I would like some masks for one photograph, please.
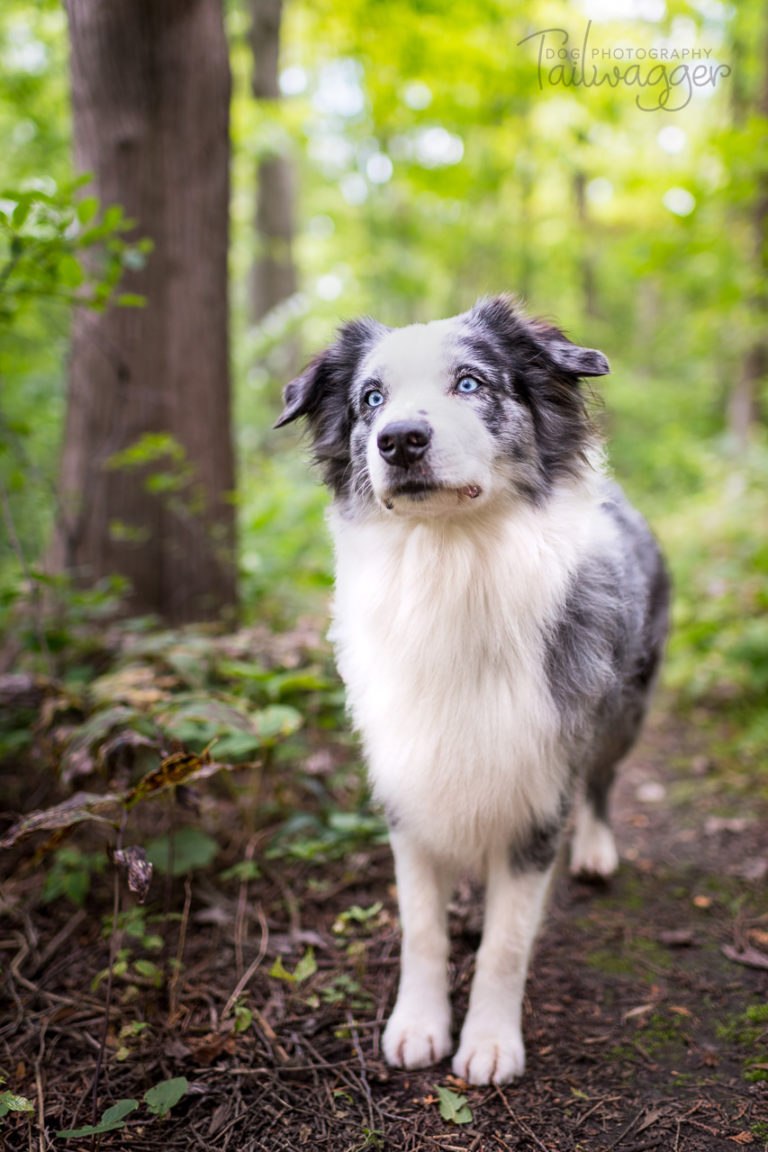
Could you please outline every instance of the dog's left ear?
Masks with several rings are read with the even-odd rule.
[[[535,322],[531,326],[537,344],[557,370],[568,375],[579,377],[596,377],[610,374],[610,366],[606,357],[598,350],[581,347],[571,342],[557,327]]]
[[[611,371],[606,357],[599,351],[578,346],[571,342],[560,329],[544,320],[528,318],[517,299],[506,293],[498,296],[480,300],[469,314],[470,321],[475,319],[507,337],[511,345],[527,346],[545,360],[548,368],[561,376],[574,378],[603,376]]]

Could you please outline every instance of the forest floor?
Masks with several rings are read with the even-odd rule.
[[[242,785],[220,787],[214,799],[219,829],[227,829],[225,864],[251,859],[255,866],[232,874],[211,865],[176,881],[141,913],[129,900],[118,951],[110,931],[113,890],[108,875],[96,876],[89,900],[79,909],[64,898],[40,902],[41,866],[26,855],[1,886],[0,1073],[35,1110],[9,1113],[0,1123],[0,1143],[8,1152],[73,1148],[297,1152],[312,1149],[493,1152],[498,1149],[556,1152],[713,1152],[737,1147],[768,1148],[768,801],[755,773],[720,754],[716,725],[678,717],[663,699],[639,748],[622,773],[613,810],[623,866],[610,886],[587,886],[561,873],[533,963],[524,1007],[528,1068],[521,1082],[501,1088],[472,1088],[451,1077],[449,1061],[418,1073],[389,1069],[381,1055],[381,1034],[398,980],[398,930],[390,851],[375,838],[323,855],[266,853],[266,831],[242,807]],[[452,981],[456,1020],[461,1021],[481,926],[480,897],[466,885],[451,907]],[[57,1131],[85,1126],[121,1099],[139,1103],[113,1131],[65,1139]],[[152,1116],[141,1100],[160,1081],[183,1076],[187,1092],[166,1116]],[[336,755],[319,738],[310,763],[318,782]],[[108,1012],[107,1003],[111,934],[114,972]]]

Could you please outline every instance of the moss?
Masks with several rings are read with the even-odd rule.
[[[609,949],[602,948],[591,951],[585,959],[589,967],[596,969],[607,975],[616,976],[632,977],[636,976],[635,966],[636,960],[634,956],[626,954],[622,951],[614,951]]]
[[[594,949],[587,954],[586,961],[590,967],[611,976],[622,977],[630,977],[645,981],[657,974],[659,970],[667,971],[674,966],[674,959],[667,950],[650,938],[639,936],[627,941],[622,941],[613,949],[603,947]]]
[[[640,1030],[640,1039],[644,1050],[650,1055],[657,1058],[670,1058],[688,1050],[688,1037],[684,1024],[684,1018],[676,1014],[666,1014],[658,1010],[646,1019]]]
[[[717,1028],[718,1038],[741,1049],[744,1079],[752,1083],[768,1082],[768,1004],[763,1003],[750,1006],[744,1011],[733,1016]]]

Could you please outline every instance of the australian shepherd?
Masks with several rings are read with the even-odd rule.
[[[402,936],[399,994],[382,1039],[385,1057],[392,1065],[418,1069],[453,1052],[448,970],[447,905],[457,876],[470,873],[485,884],[485,920],[468,1007],[453,1060],[453,1073],[473,1084],[504,1083],[524,1073],[521,1007],[528,964],[565,826],[573,828],[569,865],[574,873],[608,878],[619,862],[606,808],[615,770],[638,736],[666,637],[669,585],[658,547],[645,523],[607,474],[581,381],[610,371],[602,353],[574,345],[555,326],[527,317],[509,297],[498,296],[455,318],[391,329],[369,319],[353,321],[286,389],[278,427],[306,416],[315,457],[333,494],[330,522],[335,545],[336,583],[332,633],[354,723],[362,736],[374,793],[386,812],[394,852]]]

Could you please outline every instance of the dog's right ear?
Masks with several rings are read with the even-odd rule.
[[[343,492],[350,480],[350,435],[354,418],[351,406],[350,393],[355,374],[362,359],[376,341],[387,329],[372,320],[361,319],[342,326],[334,344],[318,355],[299,376],[284,387],[284,408],[274,426],[280,428],[303,416],[307,417],[314,460],[321,467],[325,481],[338,495]]]
[[[303,416],[312,417],[317,414],[325,401],[333,400],[337,408],[341,407],[361,359],[378,338],[390,329],[369,318],[363,318],[343,325],[334,344],[314,358],[301,374],[286,386],[283,393],[284,408],[274,426],[279,428]]]
[[[283,410],[274,425],[275,430],[309,413],[316,409],[323,391],[323,377],[327,371],[326,359],[330,356],[328,351],[314,359],[299,376],[285,386],[283,393]]]

